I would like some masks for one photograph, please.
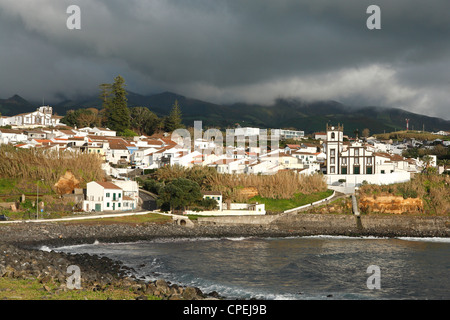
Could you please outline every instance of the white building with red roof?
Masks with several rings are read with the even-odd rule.
[[[133,181],[123,182],[118,181],[116,182],[105,182],[93,181],[88,183],[87,183],[85,199],[83,202],[83,210],[87,212],[96,211],[94,212],[111,211],[127,211],[136,209],[138,204],[138,190],[137,183]]]

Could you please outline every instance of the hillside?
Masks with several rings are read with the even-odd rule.
[[[18,95],[15,95],[7,99],[0,99],[0,111],[1,115],[5,115],[9,116],[21,113],[35,111],[36,107],[32,104]]]
[[[170,92],[166,92],[147,96],[129,92],[128,99],[129,107],[140,106],[147,107],[160,117],[166,116],[170,111],[174,101],[178,100],[182,113],[184,123],[188,126],[193,126],[195,120],[203,121],[203,127],[212,127],[221,128],[234,127],[237,122],[242,126],[252,126],[264,128],[290,128],[300,130],[304,130],[306,134],[324,130],[327,123],[344,123],[345,134],[352,135],[357,128],[361,132],[366,127],[372,133],[380,133],[401,130],[405,129],[405,118],[410,119],[410,129],[421,130],[424,126],[426,131],[450,130],[450,121],[418,114],[395,108],[383,108],[374,106],[350,107],[335,101],[327,101],[305,102],[299,99],[278,99],[270,106],[255,104],[236,103],[229,105],[221,105],[190,98]],[[95,107],[100,109],[101,103],[99,98],[94,96],[72,101],[68,100],[53,104],[54,112],[60,115],[65,115],[68,110],[73,109]],[[4,115],[11,115],[36,110],[31,103],[16,95],[8,99],[0,100],[0,112]]]

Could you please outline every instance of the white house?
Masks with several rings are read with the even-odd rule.
[[[116,131],[112,130],[111,130],[108,128],[102,128],[94,127],[91,131],[92,134],[102,136],[115,137],[116,135]]]
[[[129,150],[127,142],[122,139],[118,138],[120,139],[109,139],[109,145],[105,153],[106,161],[107,161],[114,164],[121,162],[129,163],[131,154]]]
[[[13,143],[11,144],[27,141],[28,137],[23,131],[16,130],[12,129],[1,129],[0,127],[0,144],[6,144]]]
[[[319,140],[327,141],[325,140],[327,140],[327,136],[326,132],[317,132],[315,133],[314,134],[314,139]]]
[[[194,165],[201,165],[203,157],[202,153],[198,151],[190,152],[186,152],[188,151],[182,152],[180,151],[173,160],[173,163],[179,165],[183,167],[191,167]]]
[[[240,165],[242,161],[234,159],[230,159],[226,158],[224,159],[220,159],[212,163],[208,164],[209,167],[212,167],[216,169],[218,173],[226,173],[230,174],[237,173],[242,173],[244,167],[240,168]]]
[[[136,181],[128,180],[115,180],[114,179],[113,184],[121,188],[123,192],[123,210],[134,210],[138,207],[139,201],[139,187],[137,182]]]
[[[271,129],[271,133],[272,135],[276,135],[280,137],[280,139],[288,139],[299,140],[303,138],[304,138],[304,131],[291,130],[283,129]]]
[[[246,127],[239,127],[235,129],[234,130],[233,132],[235,137],[240,136],[246,136],[244,137],[253,136],[259,136],[260,134],[260,128]]]
[[[220,211],[224,210],[223,209],[223,197],[221,192],[209,191],[202,191],[203,199],[212,199],[217,201],[218,209]]]
[[[93,128],[89,127],[86,127],[78,129],[78,131],[82,132],[87,135],[91,135],[109,137],[115,137],[116,135],[116,131],[112,130],[111,130],[108,128],[103,128],[95,127]]]
[[[292,156],[296,157],[300,162],[304,164],[308,164],[313,163],[318,161],[318,157],[319,153],[313,153],[305,152],[301,150],[299,150],[292,153]]]
[[[121,211],[125,210],[123,204],[123,192],[122,188],[111,182],[99,182],[93,181],[88,183],[87,184],[86,193],[86,197],[83,203],[83,210],[88,212],[93,211],[101,212],[102,211]]]
[[[14,119],[12,117],[2,116],[0,118],[0,127],[7,126],[11,125],[11,121]]]

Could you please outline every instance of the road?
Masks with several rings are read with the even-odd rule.
[[[141,211],[137,212],[132,212],[120,213],[120,212],[108,214],[96,214],[82,215],[74,217],[70,217],[54,219],[46,219],[24,220],[18,220],[0,221],[0,224],[17,223],[37,223],[42,222],[44,223],[51,222],[65,221],[82,220],[91,219],[110,218],[138,215],[145,215],[151,213],[151,211]]]
[[[147,210],[152,211],[157,209],[156,199],[156,195],[153,194],[147,191],[140,189],[139,190],[139,196],[142,201],[142,205],[141,206],[143,210]]]

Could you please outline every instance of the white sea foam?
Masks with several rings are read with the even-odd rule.
[[[235,241],[241,241],[246,240],[252,238],[250,237],[229,237],[225,238],[226,240]]]
[[[348,240],[363,239],[371,240],[384,239],[390,239],[387,237],[365,236],[343,236],[325,235],[314,235],[310,236],[300,236],[295,238],[302,238],[306,239],[310,238],[315,239],[330,239],[343,240],[350,239]]]
[[[52,250],[56,251],[62,251],[69,250],[86,247],[89,246],[98,245],[102,244],[97,240],[95,240],[94,243],[89,244],[85,243],[87,244],[72,245],[57,247]],[[47,246],[42,246],[45,247]]]
[[[51,252],[53,250],[51,249],[47,246],[44,245],[40,247],[39,250],[47,252]]]
[[[450,238],[438,237],[398,237],[397,239],[401,240],[410,241],[429,242],[435,242],[446,243],[450,243]]]

